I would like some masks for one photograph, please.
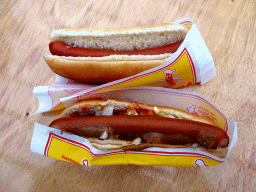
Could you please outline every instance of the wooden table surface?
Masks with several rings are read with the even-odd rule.
[[[75,1],[59,0],[50,1],[22,0],[1,0],[0,5],[0,78],[1,82],[0,87],[0,191],[8,192],[25,191],[255,191],[256,185],[256,63],[256,1],[250,0],[224,0],[173,1],[169,0],[118,0],[114,1],[98,0]],[[238,122],[238,141],[227,160],[218,166],[200,168],[139,166],[132,165],[120,166],[86,167],[57,160],[30,152],[30,145],[34,122],[49,123],[51,118],[51,114],[28,115],[28,111],[35,112],[38,107],[38,99],[31,94],[35,86],[51,85],[55,80],[55,76],[46,64],[42,57],[48,50],[49,36],[52,30],[61,28],[74,27],[87,27],[100,28],[155,24],[173,21],[185,17],[190,17],[196,24],[215,62],[217,77],[204,85],[195,85],[185,88],[185,90],[197,91],[215,104],[232,120]]]

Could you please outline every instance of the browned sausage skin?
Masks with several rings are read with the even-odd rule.
[[[74,117],[60,118],[53,121],[49,126],[55,128],[66,131],[75,133],[78,129],[79,131],[83,130],[80,128],[91,127],[95,127],[96,129],[102,127],[109,127],[114,130],[114,134],[141,134],[144,139],[146,143],[160,143],[165,144],[176,145],[191,144],[196,143],[205,148],[208,149],[224,148],[228,146],[229,142],[229,138],[226,132],[220,128],[216,126],[194,121],[182,119],[174,119],[162,117],[155,116],[119,115],[115,115],[111,116],[96,116],[78,117]]]
[[[114,55],[157,55],[167,53],[172,53],[176,52],[179,47],[182,43],[184,41],[179,41],[172,44],[167,45],[159,47],[143,49],[142,50],[122,51],[117,51],[101,49],[79,48],[81,47],[71,47],[67,44],[61,41],[54,41],[49,44],[50,53],[51,51],[52,55],[64,56],[83,57],[100,57]]]

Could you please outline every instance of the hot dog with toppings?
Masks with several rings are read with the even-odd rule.
[[[106,101],[97,100],[81,102],[70,107],[63,111],[59,118],[53,121],[49,126],[65,131],[85,137],[89,140],[94,147],[104,150],[108,149],[139,150],[151,147],[191,147],[194,143],[206,149],[226,148],[229,143],[229,138],[225,131],[218,127],[212,122],[201,117],[193,115],[184,111],[167,107],[154,106],[143,104],[110,99]]]

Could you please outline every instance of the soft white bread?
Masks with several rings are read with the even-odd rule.
[[[62,29],[53,31],[51,35],[51,41],[62,41],[66,43],[70,46],[87,48],[117,50],[136,50],[163,46],[172,43],[183,40],[190,29],[191,25],[167,24],[158,24],[154,25],[105,29]],[[52,71],[61,76],[68,78],[86,82],[108,82],[127,77],[137,74],[141,72],[160,65],[166,62],[171,56],[172,56],[171,52],[167,54],[155,55],[134,55],[130,56],[126,55],[114,55],[102,57],[77,57],[55,56],[45,53],[44,58],[46,62],[52,70]]]
[[[111,99],[107,100],[107,105],[110,105],[115,106],[116,109],[121,109],[125,108],[129,109],[127,114],[130,115],[135,115],[133,112],[133,110],[135,110],[139,108],[151,110],[154,113],[149,113],[152,115],[170,118],[179,119],[183,119],[201,122],[213,125],[215,125],[213,122],[205,118],[198,116],[192,114],[182,110],[173,108],[171,107],[158,106],[150,105],[139,103],[132,102],[126,101],[122,101],[114,99]],[[136,115],[142,115],[140,114],[136,114]]]
[[[141,56],[143,55],[135,56],[130,56],[116,55],[104,57],[72,57],[56,56],[49,54],[45,54],[44,58],[46,62],[53,72],[63,77],[80,81],[87,82],[109,82],[120,79],[135,75],[146,70],[156,67],[166,62],[169,57],[160,56],[158,59],[157,56]],[[171,54],[165,54],[170,56]]]
[[[90,108],[90,111],[100,116],[101,115],[113,115],[113,110],[120,111],[126,110],[125,115],[143,115],[136,113],[137,109],[141,108],[142,109],[146,109],[152,111],[151,115],[159,116],[163,117],[189,120],[201,122],[213,125],[215,125],[213,122],[205,118],[198,116],[192,114],[185,111],[169,107],[159,106],[150,105],[139,103],[132,102],[128,101],[123,101],[115,99],[108,99],[107,101],[101,100],[93,100],[83,101],[75,104],[69,107],[62,112],[59,116],[59,118],[68,117],[74,112],[82,112],[83,108],[86,107]],[[108,108],[109,113],[105,114],[102,114],[102,112],[106,108]]]
[[[214,125],[216,125],[211,121],[209,120],[199,116],[194,115],[185,111],[168,107],[161,107],[163,106],[158,107],[154,106],[154,113],[158,116],[172,118],[183,119],[195,121],[209,124]]]
[[[99,49],[120,50],[136,50],[161,46],[173,43],[184,39],[189,29],[185,25],[175,24],[158,24],[147,26],[139,26],[118,28],[96,29],[66,29],[56,30],[51,33],[50,41],[62,41],[73,47],[78,47]]]
[[[88,101],[77,103],[64,110],[59,116],[59,118],[61,118],[70,117],[70,116],[72,113],[77,112],[82,113],[84,108],[89,108],[91,112],[97,114],[97,115],[101,115],[101,113],[100,113],[107,103],[106,101],[102,100],[90,100],[92,101]]]

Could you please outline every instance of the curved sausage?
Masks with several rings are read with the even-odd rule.
[[[184,41],[179,41],[172,44],[167,45],[159,47],[144,49],[140,50],[124,51],[117,51],[101,49],[79,48],[81,47],[71,47],[65,43],[61,41],[54,41],[49,44],[50,53],[51,51],[52,55],[64,56],[83,57],[100,57],[114,55],[155,55],[167,53],[172,53],[176,52],[179,47],[182,43]]]
[[[181,119],[174,119],[155,116],[135,116],[119,115],[117,116],[94,116],[80,117],[62,118],[54,120],[49,126],[63,130],[74,128],[74,129],[78,129],[82,127],[110,127],[114,130],[115,134],[143,134],[147,133],[154,132],[160,133],[168,135],[183,135],[184,138],[189,138],[191,143],[198,143],[199,145],[208,149],[215,149],[219,147],[223,148],[228,146],[229,140],[228,136],[225,131],[218,127],[211,125],[199,122],[189,120]]]

